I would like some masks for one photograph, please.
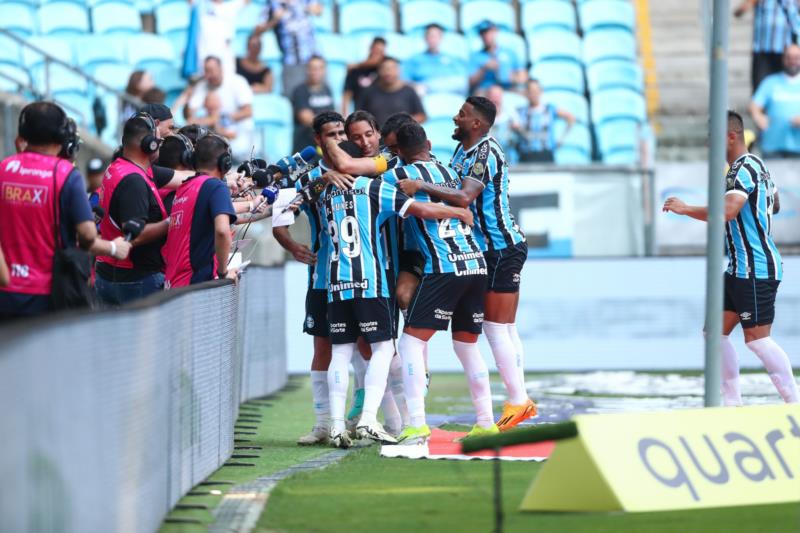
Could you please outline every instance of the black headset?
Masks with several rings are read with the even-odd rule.
[[[129,119],[130,120],[138,119],[144,121],[149,130],[148,134],[143,137],[140,143],[140,149],[146,154],[151,154],[156,152],[159,148],[161,141],[157,136],[157,126],[153,118],[148,114],[144,112],[138,112]]]
[[[219,156],[216,163],[217,169],[224,175],[231,169],[233,163],[230,144],[226,138],[218,134],[209,132],[206,130],[204,137],[198,137],[195,146],[195,148],[202,138],[209,137],[213,137],[222,141],[226,147],[226,151]],[[191,163],[192,163],[191,167],[197,169],[196,149],[192,154]]]
[[[61,107],[54,103],[52,103],[60,112],[62,117],[56,133],[57,141],[61,146],[59,157],[70,160],[74,159],[80,147],[80,139],[75,121],[69,117]],[[27,128],[27,106],[21,110],[18,122],[18,132],[24,139],[27,135],[22,131]]]
[[[193,168],[193,163],[194,147],[191,142],[189,138],[183,134],[179,133],[176,133],[172,136],[179,139],[183,143],[183,148],[180,154],[179,158],[181,165],[187,168]]]

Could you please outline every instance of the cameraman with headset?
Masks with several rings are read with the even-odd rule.
[[[36,102],[25,106],[20,115],[16,144],[23,151],[0,162],[0,240],[10,272],[10,284],[0,290],[0,320],[36,315],[52,310],[50,294],[53,276],[53,261],[56,249],[78,246],[96,255],[101,254],[112,255],[117,261],[128,257],[131,245],[118,237],[111,242],[98,238],[82,175],[69,161],[74,158],[79,142],[76,129],[62,108],[51,102]]]
[[[169,184],[165,177],[154,177],[152,163],[157,159],[161,141],[156,124],[151,116],[145,113],[138,113],[126,121],[123,131],[121,156],[114,160],[106,171],[100,193],[104,213],[100,226],[103,237],[107,239],[124,236],[122,228],[128,221],[137,221],[145,224],[141,234],[132,241],[133,248],[128,259],[121,259],[101,255],[97,260],[95,289],[100,299],[108,305],[121,305],[162,290],[164,281],[164,264],[161,253],[168,227],[166,211],[158,189]]]

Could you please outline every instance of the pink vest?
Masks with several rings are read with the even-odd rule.
[[[11,276],[9,286],[0,289],[6,292],[36,295],[49,295],[51,291],[53,259],[56,245],[54,238],[54,225],[58,219],[59,197],[67,178],[73,169],[73,165],[67,161],[56,157],[30,152],[23,152],[7,158],[0,163],[0,241]],[[56,170],[56,187],[54,191],[53,175]],[[54,197],[57,203],[54,211]]]
[[[105,173],[102,184],[98,192],[100,196],[100,204],[104,210],[104,215],[100,224],[100,232],[103,239],[110,241],[117,237],[124,236],[120,228],[110,217],[110,206],[114,191],[120,182],[126,175],[133,174],[141,175],[150,189],[160,208],[162,219],[166,217],[166,211],[153,179],[152,169],[144,170],[135,164],[123,158],[118,158],[111,163]],[[133,269],[134,265],[130,259],[121,260],[108,256],[98,256],[97,261],[119,268]],[[128,221],[119,221],[121,225]]]
[[[170,223],[164,253],[166,265],[165,280],[165,288],[175,288],[189,285],[194,272],[191,263],[191,229],[197,200],[201,188],[206,181],[216,178],[208,176],[197,176],[186,181],[180,185],[176,192],[170,217]],[[216,277],[217,263],[215,255],[213,261],[214,278]]]

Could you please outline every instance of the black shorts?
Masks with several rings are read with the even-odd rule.
[[[772,324],[774,319],[775,311],[775,299],[780,281],[774,280],[746,279],[738,278],[726,273],[724,284],[724,310],[734,312],[738,315],[743,329]]]
[[[415,275],[418,279],[422,278],[424,269],[425,261],[424,255],[420,252],[411,250],[401,250],[399,256],[399,272],[407,272]]]
[[[329,326],[327,314],[328,298],[327,290],[312,289],[308,289],[306,297],[305,309],[306,313],[303,328],[303,332],[313,336],[322,337],[329,337]]]
[[[363,336],[366,342],[370,344],[393,339],[393,318],[390,301],[386,298],[359,298],[342,301],[336,301],[328,303],[328,315],[330,319],[330,336],[332,344],[338,344],[355,343],[359,336]]]
[[[487,290],[491,291],[507,293],[515,293],[519,291],[521,276],[521,272],[527,258],[528,252],[527,242],[523,241],[515,245],[501,250],[491,251],[485,251],[484,256],[487,264],[488,282]]]
[[[484,275],[459,276],[453,273],[445,274],[425,274],[419,284],[409,306],[405,324],[409,327],[438,330],[447,330],[450,323],[454,332],[462,331],[477,334],[481,334],[484,315],[484,303],[487,279]]]

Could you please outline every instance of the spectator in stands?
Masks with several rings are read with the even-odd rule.
[[[465,65],[458,59],[440,52],[440,47],[443,37],[444,28],[438,24],[434,23],[426,26],[425,33],[426,51],[411,57],[404,63],[403,68],[404,77],[416,86],[418,93],[450,92],[466,96],[467,90],[467,74]]]
[[[222,101],[217,91],[211,91],[206,94],[203,106],[206,114],[202,120],[209,130],[227,139],[231,140],[236,138],[236,133],[231,127],[232,124],[230,118],[222,112]]]
[[[236,72],[247,80],[251,88],[254,93],[271,93],[273,86],[273,76],[270,67],[261,62],[260,57],[262,46],[260,36],[254,32],[248,36],[246,56],[236,59]]]
[[[575,121],[575,117],[571,113],[552,104],[544,102],[542,98],[543,90],[538,80],[532,79],[527,82],[527,90],[528,106],[519,109],[519,122],[512,126],[518,137],[517,150],[521,162],[554,162],[554,152],[562,143]],[[559,140],[555,138],[555,132],[553,127],[558,117],[567,122],[567,127]]]
[[[375,37],[370,45],[368,56],[365,60],[359,63],[348,65],[342,98],[342,114],[345,118],[350,112],[351,103],[358,103],[364,91],[373,84],[378,75],[378,67],[385,57],[386,41],[383,37]]]
[[[184,101],[188,96],[188,103],[185,108],[184,112],[187,122],[191,122],[206,126],[213,126],[219,121],[225,124],[225,128],[230,130],[236,135],[231,144],[234,157],[240,161],[248,158],[253,144],[254,130],[252,104],[253,94],[247,81],[241,76],[236,74],[225,76],[219,59],[215,57],[208,57],[204,63],[204,80],[198,83],[194,88],[190,86],[179,101]],[[221,102],[220,117],[200,117],[201,111],[205,104],[208,93],[213,91],[218,94]]]
[[[316,0],[268,0],[266,10],[266,22],[257,26],[255,31],[259,35],[274,28],[277,36],[279,46],[283,54],[282,87],[284,96],[289,97],[293,94],[294,88],[302,83],[305,78],[305,65],[311,57],[318,54],[315,36],[315,31],[310,16],[320,16],[323,11],[322,5]]]
[[[243,7],[249,4],[250,0],[210,0],[203,3],[204,8],[200,15],[200,33],[198,41],[198,58],[201,62],[210,56],[220,58],[224,73],[231,76],[236,70],[235,56],[233,48],[233,43],[236,31],[237,19],[239,13]],[[193,0],[188,0],[191,4]]]
[[[472,54],[470,68],[469,84],[472,92],[485,91],[491,86],[496,84],[506,89],[511,89],[516,85],[521,85],[525,83],[526,74],[522,58],[518,58],[512,49],[499,46],[497,40],[498,30],[494,23],[487,20],[478,25],[478,29],[483,45],[483,49]]]
[[[147,71],[141,70],[135,70],[130,76],[125,90],[125,94],[134,98],[142,99],[142,97],[146,92],[155,87],[155,83],[152,77]],[[128,119],[138,111],[138,106],[128,102],[124,102],[120,114],[120,120],[123,125]]]
[[[215,134],[210,134],[199,140],[195,147],[194,158],[197,174],[184,181],[177,190],[175,196],[175,210],[171,216],[171,221],[164,250],[165,264],[165,287],[169,289],[216,279],[237,279],[238,273],[235,268],[228,268],[228,255],[231,248],[231,225],[237,218],[224,177],[231,165],[230,147],[225,139]]]
[[[397,139],[396,134],[400,127],[410,122],[415,122],[414,118],[409,114],[404,112],[400,112],[389,116],[380,128],[381,138],[385,148],[392,154],[396,156],[399,155]]]
[[[8,267],[5,261],[2,249],[2,246],[0,246],[0,287],[7,287],[10,281],[10,277]]]
[[[357,108],[370,112],[381,126],[390,115],[399,112],[406,112],[419,122],[423,122],[426,118],[422,102],[414,89],[400,79],[400,64],[395,58],[387,56],[383,60],[378,69],[378,77],[375,83],[366,90],[357,104]]]
[[[172,134],[175,129],[173,116],[169,107],[161,103],[147,103],[141,109],[141,111],[148,114],[155,120],[160,137],[165,138],[171,134]]]
[[[324,111],[334,111],[334,103],[331,90],[326,82],[326,64],[324,59],[318,56],[313,56],[309,61],[306,67],[307,77],[305,82],[295,88],[291,98],[294,116],[294,151],[301,151],[305,146],[314,145],[314,133],[312,127],[314,117]]]
[[[0,259],[0,285],[8,285],[0,289],[0,322],[9,319],[42,314],[50,310],[54,255],[57,248],[73,248],[77,246],[94,254],[108,254],[124,261],[130,250],[130,244],[118,237],[111,242],[98,238],[94,218],[87,198],[83,176],[70,162],[58,157],[65,147],[77,148],[78,138],[67,126],[69,120],[63,109],[50,102],[34,102],[24,107],[19,118],[18,134],[25,142],[25,150],[3,160],[0,164],[0,237],[3,249]],[[6,263],[11,267],[10,277],[5,267]],[[58,241],[54,233],[54,229],[58,229]]]
[[[164,104],[166,100],[166,93],[158,87],[152,87],[141,96],[141,99],[144,104]]]
[[[761,132],[761,149],[766,157],[800,157],[800,46],[792,44],[785,49],[783,61],[783,72],[770,75],[761,82],[750,105],[751,116]]]
[[[752,90],[754,94],[762,80],[769,75],[780,72],[783,68],[782,57],[785,47],[797,41],[797,37],[800,32],[800,17],[798,13],[797,0],[744,0],[733,13],[737,18],[742,16],[749,10],[754,8],[751,76]]]
[[[487,98],[496,106],[496,115],[494,123],[490,131],[490,135],[496,139],[503,148],[510,163],[514,163],[518,161],[514,140],[515,135],[512,126],[518,124],[519,120],[516,110],[510,109],[503,105],[504,90],[498,85],[492,85],[487,92]]]

